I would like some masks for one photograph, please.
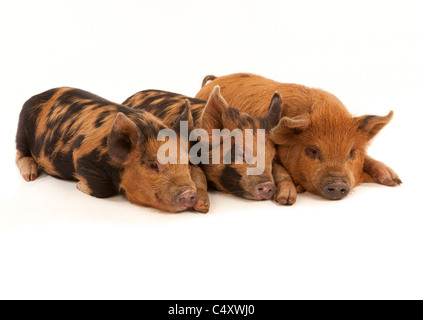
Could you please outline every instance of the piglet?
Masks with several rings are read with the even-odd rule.
[[[81,191],[94,197],[105,198],[119,193],[125,195],[130,202],[140,205],[154,207],[165,211],[178,212],[194,206],[197,201],[196,187],[191,178],[188,164],[174,164],[162,165],[157,160],[157,152],[162,143],[157,140],[158,131],[168,128],[163,122],[149,112],[133,109],[106,100],[89,92],[72,88],[64,87],[49,90],[34,96],[24,104],[20,115],[16,139],[17,150],[16,162],[22,176],[27,182],[36,179],[39,168],[57,178],[78,181],[77,188]],[[181,121],[190,120],[181,116],[176,120]],[[177,144],[177,140],[171,143]]]

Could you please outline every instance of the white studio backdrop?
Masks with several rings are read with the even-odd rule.
[[[0,2],[0,82],[2,121],[0,128],[2,180],[0,198],[0,298],[132,298],[155,299],[358,299],[423,298],[422,254],[423,222],[420,195],[421,134],[423,73],[423,28],[421,1],[128,1],[40,1]],[[173,215],[133,205],[123,198],[96,199],[77,191],[74,182],[61,181],[45,175],[30,183],[23,182],[14,163],[14,141],[20,108],[29,97],[53,87],[71,86],[87,90],[118,103],[139,90],[160,89],[195,96],[206,74],[225,75],[234,72],[252,72],[283,82],[293,82],[324,89],[338,96],[354,115],[395,113],[394,119],[374,141],[368,153],[396,170],[405,184],[393,189],[373,184],[360,185],[345,200],[332,202],[307,193],[300,195],[294,207],[283,207],[271,202],[252,202],[216,192],[211,192],[211,210],[206,216],[189,212]]]

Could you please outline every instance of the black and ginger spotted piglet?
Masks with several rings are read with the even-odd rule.
[[[199,172],[204,172],[210,187],[228,193],[244,198],[254,200],[264,200],[271,199],[274,195],[276,190],[272,173],[273,161],[275,150],[274,144],[267,138],[260,143],[258,139],[258,133],[259,129],[266,132],[267,136],[272,128],[277,127],[282,110],[282,97],[276,92],[270,101],[267,114],[263,117],[253,117],[232,108],[228,105],[220,93],[220,88],[216,86],[207,100],[194,99],[180,94],[158,90],[146,90],[138,92],[125,100],[122,104],[138,110],[142,110],[150,112],[159,118],[166,124],[170,125],[178,119],[180,113],[189,105],[195,129],[201,129],[207,132],[208,139],[204,138],[208,145],[206,157],[207,163],[201,163],[202,170],[198,167]],[[256,155],[260,152],[259,144],[261,145],[262,160],[254,164],[250,164],[243,160],[237,164],[235,160],[235,144],[231,146],[229,163],[224,163],[223,158],[224,153],[223,140],[219,138],[219,143],[213,146],[213,130],[240,131],[243,145],[241,146],[242,154],[247,148],[245,130],[251,130],[253,139],[251,152]],[[203,188],[198,188],[199,202],[205,198],[201,195],[206,195],[207,185],[203,184]],[[249,174],[249,170],[253,167],[259,167],[259,162],[261,162],[262,173]],[[213,154],[216,150],[219,155],[220,162],[213,162]]]
[[[39,168],[51,175],[62,179],[78,181],[77,187],[80,191],[99,198],[109,197],[119,193],[125,195],[131,203],[154,207],[165,211],[176,212],[195,206],[197,202],[197,188],[192,178],[188,164],[160,164],[157,160],[157,151],[164,142],[157,141],[157,134],[162,129],[168,128],[163,122],[148,112],[129,108],[119,104],[113,103],[91,93],[77,89],[64,87],[49,90],[34,96],[25,103],[20,114],[16,140],[17,146],[16,163],[25,181],[31,181],[37,178]],[[188,113],[184,111],[178,121],[188,120]],[[201,205],[197,211],[207,212],[208,208]],[[172,141],[176,146],[178,141]]]

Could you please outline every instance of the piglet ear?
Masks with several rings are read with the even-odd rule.
[[[356,120],[358,124],[358,130],[360,131],[364,131],[367,135],[369,140],[376,136],[379,132],[385,125],[389,123],[393,116],[393,111],[391,111],[385,116],[366,115],[359,117],[357,117]]]
[[[282,111],[282,98],[281,96],[277,91],[272,98],[270,105],[269,110],[266,116],[265,115],[265,119],[268,125],[268,128],[271,129],[273,128],[279,123]]]
[[[278,127],[285,128],[287,128],[295,130],[302,131],[308,128],[310,124],[310,120],[305,117],[301,116],[297,116],[293,118],[285,117],[283,117],[280,121],[278,125]]]
[[[222,129],[224,126],[224,121],[225,121],[224,117],[227,115],[229,106],[228,105],[221,95],[219,86],[215,86],[212,91],[204,109],[201,122],[201,127],[207,129]]]
[[[297,116],[293,118],[285,117],[281,119],[276,127],[271,130],[270,137],[273,142],[278,145],[283,145],[292,142],[294,136],[300,134],[310,126],[310,119],[303,115],[301,116]]]
[[[185,99],[185,103],[184,105],[185,107],[183,111],[176,121],[175,122],[173,127],[174,127],[177,133],[179,133],[181,128],[181,121],[187,121],[188,123],[188,132],[191,132],[194,128],[194,123],[192,114],[191,109],[191,105],[188,99]]]
[[[124,165],[128,164],[131,160],[131,155],[137,146],[141,144],[143,137],[140,131],[134,122],[129,119],[122,113],[118,113],[115,120],[107,141],[108,145],[108,151],[111,158],[116,162]]]

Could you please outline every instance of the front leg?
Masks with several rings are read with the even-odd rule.
[[[107,198],[119,193],[119,186],[115,185],[108,176],[104,169],[103,170],[100,162],[95,162],[91,160],[87,157],[82,157],[76,161],[76,171],[74,177],[79,181],[77,185],[77,189],[89,195],[99,198]]]
[[[78,190],[86,194],[91,195],[93,194],[93,192],[89,186],[88,183],[84,177],[77,175],[76,176],[77,180],[79,181],[76,186]]]
[[[193,206],[194,210],[204,213],[206,213],[209,211],[210,203],[207,191],[207,182],[206,177],[203,171],[200,167],[192,165],[190,171],[191,169],[191,175],[192,179],[195,184],[197,189],[198,199],[197,203]]]
[[[367,155],[366,156],[364,162],[363,168],[363,172],[367,174],[371,179],[363,179],[363,182],[373,182],[381,184],[388,186],[397,186],[402,183],[398,175],[389,167],[383,163],[374,159]]]
[[[297,191],[295,186],[289,173],[281,164],[274,162],[272,170],[274,181],[276,185],[277,190],[274,196],[274,200],[280,204],[285,205],[293,205],[296,201],[297,195]]]
[[[78,180],[77,186],[76,186],[78,190],[86,194],[99,198],[107,198],[117,194],[118,193],[115,187],[111,184],[110,180],[105,178],[100,175],[96,176],[91,175],[87,176],[84,176],[80,174],[75,174],[75,178]]]

